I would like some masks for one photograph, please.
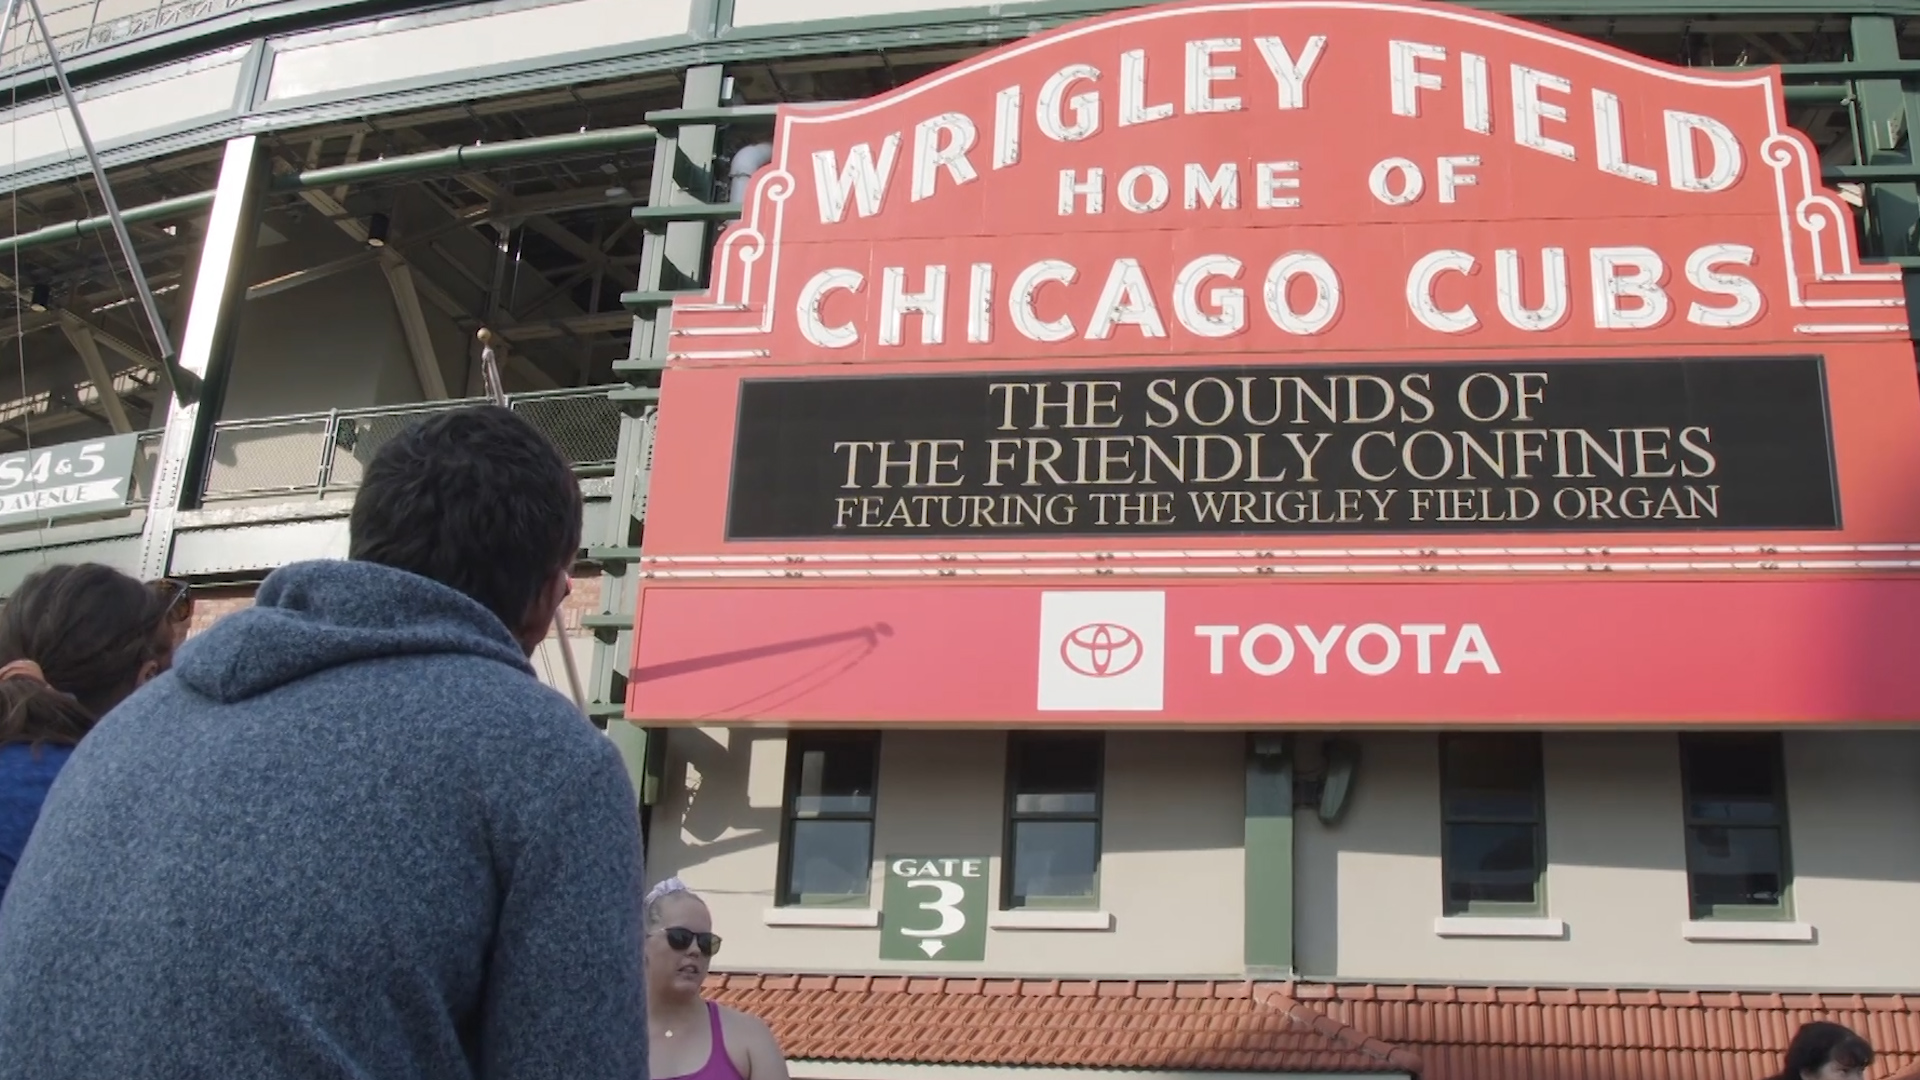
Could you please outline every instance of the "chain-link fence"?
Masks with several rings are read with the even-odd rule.
[[[384,443],[412,424],[440,412],[482,403],[475,399],[220,423],[215,425],[203,498],[207,501],[352,490],[359,485],[365,469]],[[620,410],[607,396],[606,386],[514,395],[507,405],[549,436],[578,472],[589,475],[611,470],[617,450]]]
[[[151,499],[153,482],[157,468],[161,442],[165,432],[158,430],[140,432],[136,444],[136,450],[131,478],[129,483],[127,505],[131,507],[148,505]]]
[[[321,415],[215,424],[209,448],[210,458],[204,497],[212,499],[318,490],[323,484],[332,417]]]
[[[550,437],[577,470],[603,472],[612,469],[617,452],[621,408],[608,397],[606,388],[602,388],[592,397],[549,395],[524,395],[509,399],[509,406]]]

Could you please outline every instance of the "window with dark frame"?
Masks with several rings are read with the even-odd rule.
[[[778,902],[782,906],[867,906],[870,897],[879,737],[874,733],[797,734],[789,738]]]
[[[1680,740],[1690,913],[1692,919],[1789,919],[1790,867],[1782,742],[1777,734],[1683,735]]]
[[[1441,736],[1443,915],[1534,916],[1545,915],[1544,879],[1545,859],[1543,770],[1540,737],[1537,733],[1451,734]]]
[[[1004,909],[1093,907],[1098,904],[1098,873],[1101,849],[1101,811],[1104,744],[1100,735],[1015,734],[1009,739],[1007,835],[1002,877]]]

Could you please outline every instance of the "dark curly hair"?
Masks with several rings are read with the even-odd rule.
[[[500,406],[477,406],[440,413],[403,430],[383,445],[363,474],[349,522],[349,558],[404,570],[454,588],[491,610],[508,628],[517,631],[551,576],[572,566],[582,535],[582,499],[578,481],[554,442],[520,415]]]
[[[18,674],[0,681],[0,743],[76,745],[98,720],[136,688],[142,667],[151,661],[164,666],[171,659],[173,636],[167,618],[174,602],[170,596],[105,565],[89,564],[51,566],[29,575],[0,609],[0,665],[27,659],[37,665],[45,682]]]
[[[1827,1021],[1815,1021],[1803,1025],[1794,1036],[1785,1054],[1782,1071],[1770,1080],[1803,1080],[1804,1075],[1816,1072],[1829,1063],[1837,1064],[1844,1069],[1863,1069],[1874,1061],[1874,1051],[1867,1041],[1845,1026]]]

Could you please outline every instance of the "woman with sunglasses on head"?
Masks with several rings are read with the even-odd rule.
[[[45,568],[28,576],[0,610],[0,900],[4,896],[53,781],[75,747],[109,710],[170,665],[175,640],[170,615],[178,607],[170,592],[155,589],[103,565],[83,564]]]
[[[759,1019],[703,999],[701,992],[713,957],[722,941],[712,930],[712,917],[704,902],[675,877],[654,887],[646,897],[646,955],[651,1077],[655,1080],[789,1080],[786,1061],[770,1030]]]

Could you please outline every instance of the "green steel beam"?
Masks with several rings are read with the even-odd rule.
[[[942,43],[1005,40],[1068,21],[1134,6],[1126,2],[1057,1],[835,20],[830,32],[768,33],[726,27],[720,40],[705,42],[694,50],[703,62],[735,62],[848,51],[850,46],[887,49]],[[219,47],[292,30],[354,22],[419,7],[401,0],[321,0],[317,3],[262,5],[240,15],[189,22],[167,32],[85,52],[69,62],[81,86],[112,76],[136,53],[144,66],[201,55]],[[1468,6],[1515,16],[1699,17],[1698,32],[1713,32],[1716,18],[1747,16],[1817,16],[1823,9],[1800,0],[1695,0],[1680,6],[1658,0],[1632,0],[1603,4],[1569,0],[1475,0]],[[1825,11],[1836,17],[1877,14],[1905,18],[1920,15],[1920,0],[1857,0]],[[10,87],[23,102],[43,92],[43,68],[11,72],[0,87]]]
[[[1898,78],[1864,79],[1857,84],[1857,120],[1864,166],[1880,174],[1869,191],[1866,205],[1868,231],[1879,254],[1894,256],[1915,254],[1914,229],[1920,221],[1920,191],[1912,181],[1920,166],[1914,152],[1920,149],[1909,136],[1908,95]],[[1891,16],[1874,15],[1853,17],[1850,24],[1853,56],[1861,65],[1901,65],[1899,33]]]
[[[661,130],[691,125],[770,122],[778,107],[769,105],[716,106],[655,110],[647,115],[650,124],[438,150],[310,170],[275,178],[271,189],[279,193],[382,180],[426,178],[577,155],[641,148],[657,140]],[[1781,65],[1784,79],[1809,80],[1920,78],[1920,60],[1900,60],[1889,19],[1855,19],[1856,61]],[[52,225],[0,240],[0,254],[82,238],[110,227],[105,215]],[[130,224],[200,213],[212,204],[213,193],[209,190],[125,210],[123,216]],[[638,207],[634,215],[644,221],[689,220],[697,214],[710,221],[738,217],[739,207]],[[1841,104],[1853,99],[1856,91],[1849,86],[1788,86],[1787,99],[1794,104]],[[1477,5],[1509,14],[1546,14],[1550,8],[1566,7],[1567,13],[1593,14],[1596,10],[1584,4],[1533,4],[1523,3]],[[1708,2],[1696,4],[1700,12],[1804,11],[1804,4],[1726,5]],[[1648,5],[1648,12],[1671,16],[1673,9],[1665,3]],[[1920,13],[1920,1],[1886,9]],[[1891,44],[1892,54],[1874,41],[1884,38]],[[1607,14],[1626,14],[1626,10],[1609,6]],[[1846,10],[1884,10],[1855,7]]]
[[[737,219],[742,214],[742,205],[737,203],[705,204],[680,203],[676,204],[636,206],[632,212],[632,218],[650,227],[683,222],[721,222]]]
[[[637,798],[636,813],[647,797],[648,732],[636,725],[617,719],[619,713],[598,712],[600,705],[589,708],[608,718],[607,734],[618,750]]]
[[[1851,85],[1828,85],[1806,86],[1788,85],[1783,88],[1786,101],[1791,105],[1813,106],[1822,105],[1843,105],[1855,99],[1855,92]]]
[[[1244,919],[1244,961],[1248,975],[1291,977],[1294,969],[1294,903],[1295,871],[1293,802],[1294,767],[1291,736],[1252,735],[1247,740],[1244,851],[1245,908]]]
[[[693,289],[678,289],[676,290],[652,290],[644,291],[636,290],[623,293],[620,298],[624,307],[637,314],[670,307],[678,297],[700,295],[705,290]]]
[[[1920,164],[1903,164],[1877,165],[1845,165],[1823,166],[1822,177],[1829,182],[1848,182],[1880,185],[1913,184],[1920,181]]]
[[[1893,59],[1876,60],[1864,58],[1852,61],[1796,64],[1781,65],[1783,78],[1790,80],[1801,79],[1852,79],[1920,77],[1920,61]],[[1859,49],[1859,40],[1856,36],[1855,45]]]
[[[641,386],[626,386],[610,390],[608,396],[617,405],[639,405],[643,406],[657,404],[661,392],[657,387]],[[652,369],[641,368],[640,371],[647,371]]]
[[[643,125],[469,146],[461,146],[294,173],[275,178],[269,189],[275,192],[309,190],[378,180],[417,179],[583,155],[646,147],[659,135],[654,128]],[[103,215],[44,227],[0,240],[0,254],[81,238],[110,227],[110,219]],[[206,191],[127,209],[122,216],[129,224],[201,213],[212,205],[214,192]]]
[[[638,561],[653,455],[655,381],[667,351],[672,292],[698,281],[711,246],[710,211],[706,208],[719,141],[713,119],[722,112],[728,82],[720,65],[704,65],[687,69],[680,110],[664,110],[656,143],[649,206],[671,209],[670,214],[636,215],[646,222],[637,288],[622,297],[635,316],[629,358],[613,366],[630,385],[610,391],[610,398],[623,409],[608,530],[592,550],[602,554],[601,613],[586,620],[597,629],[593,650],[592,697],[626,763],[643,805],[658,800],[664,736],[624,720],[626,677],[632,657],[640,581],[628,568]]]
[[[658,128],[677,128],[684,125],[746,124],[770,124],[777,113],[778,105],[741,105],[704,108],[682,108],[654,110],[644,114],[647,123]]]

